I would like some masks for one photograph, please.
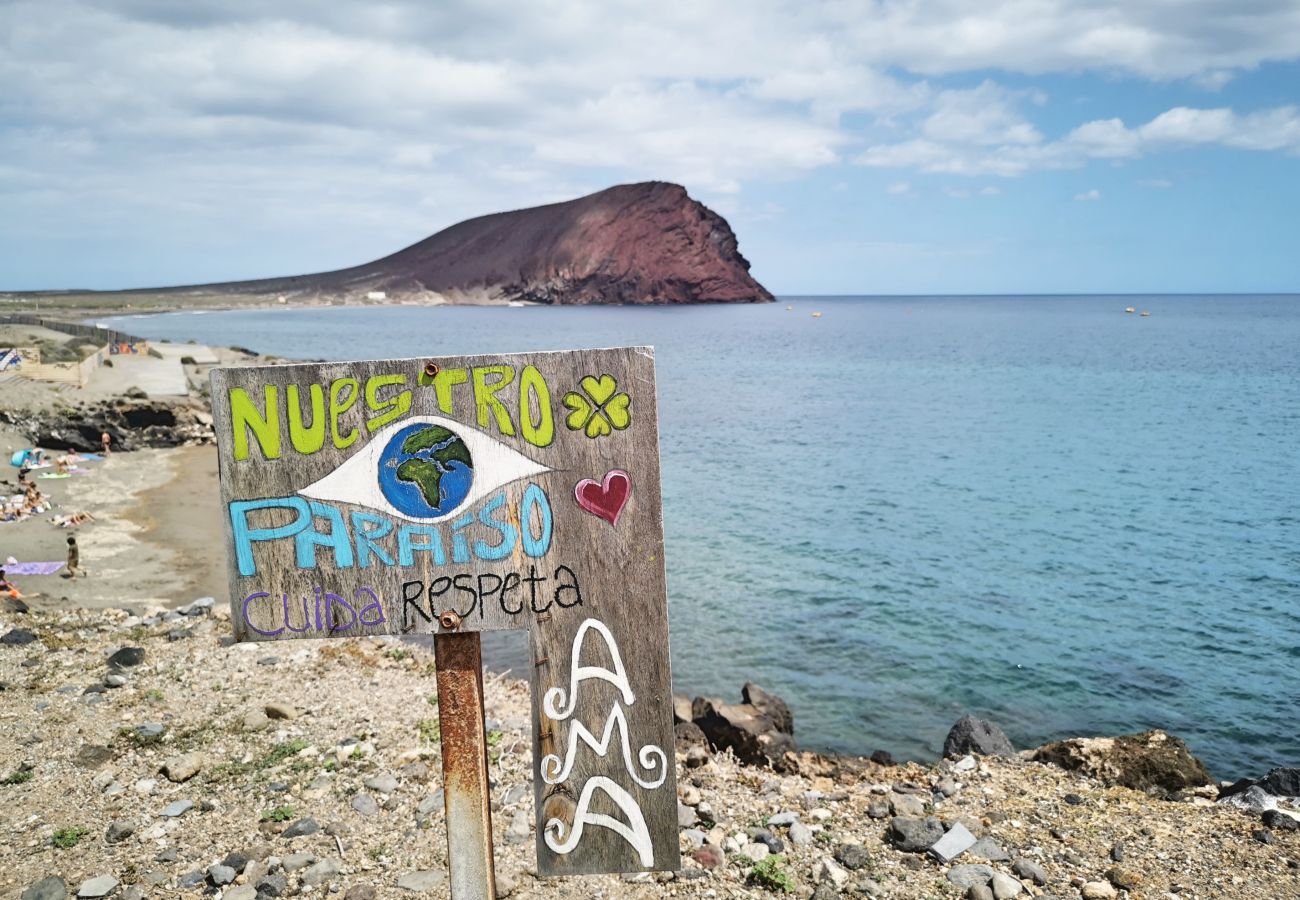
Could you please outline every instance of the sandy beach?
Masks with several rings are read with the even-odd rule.
[[[63,479],[37,479],[37,484],[55,506],[49,513],[6,525],[0,531],[0,559],[15,558],[21,562],[62,561],[66,556],[66,537],[76,535],[84,576],[64,578],[65,570],[49,575],[16,575],[12,578],[34,607],[46,609],[105,608],[141,603],[171,607],[201,596],[219,596],[224,590],[224,550],[217,495],[215,448],[187,447],[167,450],[153,449],[111,455],[101,462],[85,463],[89,474]],[[48,518],[79,511],[89,511],[95,520],[73,529],[59,528]],[[7,456],[26,441],[11,432],[0,434],[0,444]]]

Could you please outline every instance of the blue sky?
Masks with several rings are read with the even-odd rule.
[[[286,275],[342,267],[379,257],[469,216],[566,199],[624,181],[671,179],[729,218],[756,276],[777,293],[1276,292],[1300,290],[1300,3],[1289,0],[1132,0],[984,0],[880,0],[857,3],[644,4],[631,2],[423,3],[416,0],[259,3],[251,0],[20,2],[0,6],[0,289],[119,288]]]

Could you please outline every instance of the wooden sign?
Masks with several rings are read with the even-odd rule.
[[[413,633],[456,634],[521,627],[530,631],[538,871],[549,875],[677,869],[679,855],[653,351],[648,347],[480,357],[418,359],[215,369],[210,377],[229,553],[232,614],[237,639],[255,641]]]

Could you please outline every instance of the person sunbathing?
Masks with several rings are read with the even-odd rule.
[[[15,585],[7,580],[5,570],[0,569],[0,596],[4,596],[13,599],[20,599],[23,595]]]
[[[87,512],[82,511],[66,515],[52,517],[50,521],[58,526],[63,528],[79,526],[79,525],[94,521],[94,517]]]

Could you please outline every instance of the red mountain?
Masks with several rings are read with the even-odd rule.
[[[743,302],[770,302],[775,298],[748,273],[750,265],[738,251],[736,236],[723,218],[688,196],[683,187],[661,181],[616,186],[575,200],[471,219],[450,227],[396,253],[367,264],[319,274],[186,288],[227,292],[356,297],[381,290],[391,299],[437,293],[452,302],[530,301],[551,304]]]

